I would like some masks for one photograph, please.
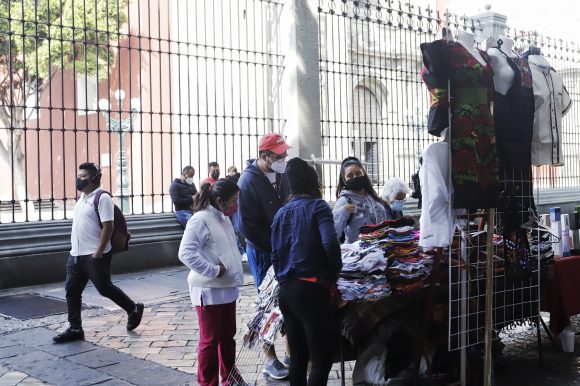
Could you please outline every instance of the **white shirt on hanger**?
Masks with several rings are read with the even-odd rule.
[[[419,171],[422,197],[422,205],[420,221],[420,236],[419,245],[425,249],[430,249],[438,247],[445,247],[449,246],[454,231],[455,217],[455,210],[450,211],[452,192],[453,188],[449,184],[449,143],[443,141],[429,145],[423,152],[423,164]]]

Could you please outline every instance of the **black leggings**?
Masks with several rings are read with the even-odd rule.
[[[314,386],[327,384],[329,372],[332,366],[335,344],[338,340],[337,325],[335,318],[335,312],[330,302],[330,295],[328,291],[323,285],[300,280],[292,280],[280,284],[279,304],[284,318],[291,358],[291,364],[289,372],[290,386],[300,386],[305,385]],[[309,359],[311,363],[311,372],[306,383],[307,368]]]

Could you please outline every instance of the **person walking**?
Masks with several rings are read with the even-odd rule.
[[[119,288],[111,282],[111,268],[112,256],[110,239],[114,228],[114,206],[111,196],[105,193],[100,194],[97,207],[94,206],[95,197],[101,189],[100,185],[102,174],[100,168],[93,163],[84,163],[79,166],[76,182],[76,187],[81,193],[75,205],[73,219],[71,237],[71,249],[66,268],[66,277],[65,286],[69,327],[63,332],[53,337],[53,343],[62,343],[85,339],[81,316],[82,294],[89,280],[93,283],[99,294],[110,299],[127,312],[128,318],[126,329],[131,331],[138,327],[141,321],[145,305],[133,301]]]
[[[175,179],[170,186],[169,191],[172,201],[174,205],[175,213],[178,222],[185,228],[188,220],[192,217],[193,213],[192,209],[193,197],[197,192],[197,190],[193,180],[195,173],[195,169],[189,165],[183,168],[181,177]]]
[[[280,284],[279,297],[279,304],[284,320],[290,351],[292,355],[289,372],[290,386],[310,385],[326,385],[333,360],[335,345],[339,337],[335,315],[337,298],[336,283],[342,267],[340,244],[334,226],[332,210],[322,198],[322,189],[315,169],[299,158],[289,160],[286,170],[292,198],[275,216],[272,227],[272,263],[277,279]],[[311,363],[310,374],[306,380],[309,359]]]
[[[372,184],[361,162],[356,157],[349,157],[342,161],[337,189],[337,200],[333,210],[335,228],[338,235],[345,234],[345,239],[347,243],[352,243],[358,240],[360,227],[370,224],[378,224],[382,222],[386,219],[386,215],[382,200],[378,196],[372,186]]]
[[[188,222],[179,249],[179,258],[190,270],[188,279],[191,301],[197,312],[200,336],[197,353],[198,359],[198,381],[201,386],[216,386],[220,383],[218,377],[221,373],[222,384],[245,384],[235,368],[236,345],[234,337],[236,332],[236,301],[239,296],[239,288],[243,283],[242,259],[237,247],[234,229],[229,218],[237,209],[239,188],[232,180],[220,179],[214,184],[203,184],[200,193],[194,197],[193,209],[195,213]]]
[[[249,266],[257,288],[259,287],[271,264],[271,225],[276,212],[282,207],[289,196],[289,187],[285,175],[287,151],[290,147],[281,135],[276,133],[270,133],[263,136],[260,140],[258,149],[259,153],[257,159],[251,159],[246,162],[246,167],[238,182],[240,188],[239,199],[239,208],[234,218],[234,222],[238,231],[246,238],[246,252]],[[262,372],[275,379],[285,379],[288,374],[289,357],[286,357],[282,363],[277,358],[274,346],[270,345],[263,347],[266,353],[266,365]]]

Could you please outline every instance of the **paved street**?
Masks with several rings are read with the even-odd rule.
[[[0,386],[49,384],[54,385],[168,385],[195,384],[196,360],[196,351],[198,340],[197,318],[190,304],[186,279],[188,271],[182,268],[176,268],[138,274],[121,275],[114,278],[115,283],[134,299],[145,303],[146,307],[141,326],[132,332],[126,332],[126,314],[107,299],[101,297],[90,284],[84,292],[83,303],[92,307],[83,311],[83,323],[86,341],[57,345],[51,343],[51,336],[67,327],[65,314],[24,321],[0,318]],[[253,311],[252,303],[257,293],[250,275],[246,275],[238,303],[238,352],[237,365],[247,381],[273,385],[287,383],[269,380],[260,373],[264,359],[260,350],[240,350],[245,326]],[[60,284],[32,287],[1,292],[0,296],[24,293],[34,293],[64,299],[64,285]],[[339,383],[339,366],[335,365],[331,374],[331,383]],[[351,374],[353,363],[346,363],[347,377]],[[282,345],[276,349],[283,355],[284,349]]]
[[[82,312],[86,340],[63,345],[51,344],[52,335],[66,327],[66,315],[62,314],[24,321],[0,317],[0,386],[17,385],[172,385],[195,384],[196,350],[198,339],[197,320],[189,301],[186,282],[187,270],[179,267],[142,273],[115,276],[115,282],[132,297],[147,304],[141,326],[132,333],[125,330],[126,316],[124,312],[98,294],[92,286],[87,287],[83,301],[89,308]],[[544,366],[538,363],[535,329],[522,328],[504,336],[506,358],[496,374],[496,385],[565,385],[580,384],[580,361],[577,354],[563,354],[558,343],[553,346],[543,332]],[[256,293],[250,276],[246,274],[246,285],[242,288],[238,306],[238,365],[247,381],[273,385],[287,383],[269,380],[260,373],[263,357],[259,350],[241,350],[241,338],[253,309],[252,303]],[[62,283],[52,285],[23,288],[0,292],[0,296],[29,293],[64,299]],[[339,367],[336,363],[332,370],[330,384],[340,385]],[[351,384],[350,380],[354,363],[348,361],[346,383]],[[277,351],[283,354],[284,348],[280,346]]]

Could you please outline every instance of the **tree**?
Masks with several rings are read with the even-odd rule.
[[[127,0],[0,0],[0,158],[11,168],[13,180],[12,193],[16,195],[23,210],[26,197],[24,165],[24,151],[22,140],[25,130],[25,124],[34,106],[27,106],[27,102],[33,96],[38,101],[56,72],[63,70],[72,71],[76,74],[95,76],[100,80],[107,78],[114,62],[116,51],[111,42],[119,41],[119,32],[126,20],[126,12]]]

